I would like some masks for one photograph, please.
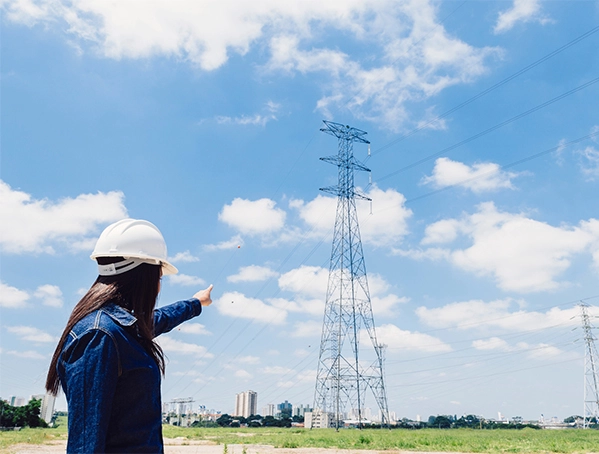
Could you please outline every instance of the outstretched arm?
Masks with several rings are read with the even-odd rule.
[[[170,305],[165,306],[154,311],[154,337],[169,332],[180,324],[201,314],[203,306],[209,306],[212,302],[210,294],[214,285],[210,285],[207,289],[202,290],[196,293],[192,299],[177,302]]]

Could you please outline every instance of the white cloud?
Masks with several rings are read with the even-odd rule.
[[[564,353],[562,350],[556,347],[549,344],[543,343],[531,346],[526,343],[518,343],[516,347],[523,350],[527,350],[527,357],[529,358],[542,360],[547,359],[552,359],[559,356],[563,355]]]
[[[492,201],[478,205],[478,212],[471,215],[465,215],[459,220],[442,220],[427,227],[423,244],[446,243],[456,238],[459,232],[472,240],[472,245],[464,249],[456,249],[447,255],[452,263],[462,269],[476,274],[493,276],[501,289],[525,293],[555,289],[564,284],[557,281],[558,276],[570,267],[572,257],[576,254],[588,251],[593,253],[594,261],[599,265],[599,220],[582,221],[578,227],[561,226],[557,227],[531,219],[522,214],[514,214],[498,211]]]
[[[353,8],[351,2],[344,2],[349,13],[341,17],[331,15],[332,26],[344,28],[363,42],[371,42],[371,48],[379,50],[378,65],[370,61],[365,64],[353,60],[341,50],[322,47],[312,44],[307,51],[301,36],[289,32],[274,36],[270,39],[271,59],[267,67],[289,73],[323,72],[330,80],[329,91],[317,102],[317,107],[329,119],[332,106],[351,111],[354,116],[365,120],[378,121],[386,127],[398,131],[410,118],[405,104],[433,96],[449,86],[470,81],[486,72],[485,62],[489,57],[499,54],[498,50],[489,48],[477,49],[449,35],[437,20],[436,5],[428,0],[413,0],[399,3],[382,1],[357,3]]]
[[[593,181],[599,178],[599,148],[592,146],[588,146],[585,148],[577,152],[581,158],[580,167],[582,172],[589,180]]]
[[[418,307],[416,313],[421,321],[434,328],[440,328],[473,329],[486,331],[490,328],[497,328],[505,330],[518,332],[555,327],[579,326],[580,322],[580,313],[577,307],[565,309],[553,308],[546,312],[526,311],[519,308],[512,311],[511,307],[516,303],[513,299],[506,299],[487,302],[480,300],[472,300],[461,302],[454,302],[438,308]],[[485,341],[476,345],[489,347],[499,345],[499,341]],[[599,315],[599,308],[590,307],[589,314]]]
[[[514,0],[511,8],[500,13],[498,17],[497,22],[494,29],[495,33],[499,33],[507,31],[511,29],[519,22],[527,22],[536,21],[542,24],[546,23],[550,20],[541,14],[541,4],[540,0]]]
[[[266,280],[270,278],[278,275],[278,273],[274,271],[267,267],[260,266],[254,265],[249,265],[251,266],[241,267],[238,273],[227,277],[227,281],[235,283],[240,282],[257,282]]]
[[[209,353],[205,347],[195,344],[179,341],[167,335],[163,335],[156,338],[156,340],[163,350],[168,353],[175,353],[187,355],[193,355],[200,356],[204,358],[212,358],[215,356],[211,353]]]
[[[242,369],[239,369],[234,373],[235,377],[243,379],[248,379],[253,377],[250,373]]]
[[[204,279],[195,276],[185,275],[187,274],[177,273],[179,274],[169,275],[169,282],[175,285],[188,286],[204,286],[206,283]]]
[[[37,328],[29,326],[6,326],[7,330],[12,333],[24,340],[39,343],[55,343],[58,339],[51,335]]]
[[[13,189],[7,184],[0,180],[0,245],[5,252],[14,253],[54,253],[52,243],[58,241],[73,249],[89,248],[90,239],[85,237],[95,233],[101,224],[118,220],[127,217],[127,212],[123,202],[124,196],[122,192],[115,192],[79,195],[75,198],[64,198],[57,202],[52,202],[45,199],[37,200],[27,193]]]
[[[321,316],[324,312],[325,298],[324,293],[320,299],[306,299],[299,295],[298,295],[292,300],[281,298],[269,298],[267,301],[273,306],[289,312],[296,312],[305,315]]]
[[[27,306],[27,303],[30,297],[29,293],[12,286],[6,284],[0,281],[0,307],[5,308],[21,308]]]
[[[23,351],[19,351],[9,350],[5,352],[4,353],[21,358],[29,359],[42,360],[46,360],[47,356],[43,355],[36,351],[31,350]]]
[[[242,234],[253,235],[267,234],[275,232],[283,228],[285,221],[286,215],[285,211],[275,207],[276,203],[272,200],[264,198],[254,201],[239,198],[235,198],[230,205],[225,205],[218,216],[219,220],[236,229]]]
[[[408,249],[406,250],[394,248],[392,252],[393,254],[398,256],[411,258],[418,261],[425,260],[431,260],[435,261],[443,259],[449,260],[451,256],[451,251],[448,249],[438,248],[416,249]]]
[[[278,282],[279,287],[283,290],[315,298],[325,299],[326,295],[329,271],[322,267],[302,265],[298,268],[292,270],[285,273],[279,277]]]
[[[455,219],[444,219],[446,220],[441,220],[427,226],[425,230],[425,235],[421,243],[422,245],[431,244],[440,244],[452,242],[457,238],[460,226],[460,222]]]
[[[471,190],[476,193],[501,189],[513,189],[512,183],[512,179],[518,176],[517,173],[502,171],[500,165],[493,163],[479,163],[469,166],[463,163],[446,158],[440,158],[435,161],[435,165],[431,176],[426,177],[422,180],[424,184],[431,184],[437,188],[443,188],[458,185]]]
[[[299,322],[295,323],[293,328],[289,333],[291,337],[300,338],[304,337],[313,338],[319,338],[322,331],[322,322],[310,320],[311,321]]]
[[[488,339],[482,339],[476,340],[472,342],[472,347],[478,350],[495,350],[508,351],[510,348],[508,343],[504,340],[500,338],[496,337],[492,337]]]
[[[206,0],[199,2],[178,0],[175,8],[170,0],[157,0],[142,3],[132,0],[113,2],[94,0],[72,2],[65,0],[6,0],[4,4],[5,16],[10,20],[31,26],[42,21],[47,26],[62,27],[77,51],[85,52],[89,46],[100,55],[111,59],[164,57],[187,61],[207,72],[225,65],[232,53],[245,56],[253,46],[270,51],[263,69],[291,74],[298,73],[322,73],[327,81],[324,95],[317,103],[317,108],[326,114],[333,106],[351,112],[359,118],[380,122],[389,128],[399,130],[409,116],[406,104],[428,98],[449,86],[469,82],[487,71],[486,61],[499,52],[495,49],[473,47],[448,33],[438,18],[438,2],[430,0],[414,0],[399,2],[389,0],[320,2],[316,0],[285,1],[269,0],[259,2]],[[324,30],[343,35],[346,42],[357,41],[370,49],[375,58],[366,58],[363,62],[353,60],[343,51],[344,41],[328,44]],[[515,7],[515,12],[504,13],[503,25],[527,16]],[[255,115],[236,120],[259,123],[266,120]]]
[[[240,357],[235,359],[235,362],[245,364],[259,364],[260,362],[260,358],[255,356],[247,355],[249,356]]]
[[[43,305],[47,306],[61,308],[63,304],[62,292],[58,286],[46,284],[41,286],[37,288],[33,295],[36,298],[40,299]]]
[[[294,199],[289,202],[289,207],[298,211],[300,217],[312,230],[316,235],[321,236],[332,233],[335,219],[335,209],[337,202],[336,198],[324,196],[319,194],[315,199],[307,203],[302,200]]]
[[[215,118],[217,123],[222,124],[252,125],[264,126],[271,120],[277,118],[273,116],[265,116],[258,114],[251,116],[232,117],[222,116],[218,116]]]
[[[177,253],[174,257],[169,257],[169,261],[175,263],[179,263],[183,262],[187,263],[192,262],[198,262],[199,258],[195,256],[192,255],[189,250],[185,250],[187,251]]]
[[[299,348],[301,349],[296,349],[294,352],[294,356],[301,357],[299,358],[304,358],[311,354],[312,352],[308,350]]]
[[[317,372],[314,368],[313,370],[306,370],[297,372],[293,371],[293,375],[292,380],[284,381],[286,382],[281,381],[277,382],[277,388],[290,388],[298,386],[298,384],[310,384],[314,383],[316,379]]]
[[[399,297],[394,294],[389,294],[382,297],[372,296],[371,299],[372,308],[374,315],[388,316],[394,313],[393,309],[394,309],[396,305],[406,303],[410,300],[406,297]]]
[[[292,312],[321,316],[324,311],[329,272],[326,268],[303,265],[280,276],[278,284],[280,289],[296,294],[294,299],[274,298],[269,300],[273,305]],[[388,292],[390,285],[379,275],[374,273],[369,276],[369,287],[373,312],[377,315],[390,315],[397,304],[406,303],[408,299]]]
[[[269,101],[265,107],[266,113],[250,115],[251,116],[243,115],[239,117],[219,116],[215,118],[216,122],[220,124],[233,124],[245,126],[246,125],[254,125],[265,126],[270,121],[277,120],[276,114],[279,109],[279,104]]]
[[[370,203],[363,200],[356,200],[356,206],[360,227],[361,239],[365,243],[380,247],[398,244],[408,232],[407,220],[413,215],[411,210],[405,207],[405,196],[393,189],[381,190],[374,183],[365,195],[373,200],[372,205],[372,215]],[[315,199],[306,203],[301,200],[294,200],[290,202],[290,208],[298,210],[300,218],[310,227],[313,234],[321,237],[332,232],[335,222],[337,198],[318,195]]]
[[[492,338],[473,341],[472,346],[478,350],[496,350],[504,352],[525,352],[527,358],[543,360],[544,359],[552,359],[565,353],[557,347],[544,343],[533,345],[524,342],[520,342],[513,346],[509,345],[506,341],[497,337],[492,337]]]
[[[385,344],[389,347],[391,351],[406,350],[413,351],[436,352],[447,352],[452,350],[450,346],[439,339],[424,333],[412,332],[407,330],[403,330],[392,324],[384,324],[376,328],[377,339],[380,343]]]
[[[221,314],[233,317],[250,319],[265,323],[280,324],[284,323],[287,315],[286,311],[265,303],[259,299],[248,297],[240,292],[226,292],[220,298],[216,300],[214,304]]]
[[[284,375],[293,372],[293,369],[287,368],[288,367],[276,366],[268,366],[263,369],[264,374],[279,375]]]
[[[208,331],[204,325],[197,323],[187,322],[180,325],[177,330],[183,333],[197,335],[210,335],[212,332]]]
[[[240,235],[236,235],[229,239],[214,245],[204,245],[205,250],[210,251],[227,250],[231,249],[240,248],[244,245],[244,241]]]
[[[360,229],[362,238],[364,242],[375,246],[386,246],[398,244],[408,232],[408,228],[407,221],[413,214],[411,210],[405,207],[406,197],[393,189],[388,189],[384,191],[373,185],[366,194],[372,201],[372,214],[370,214],[370,203],[359,199],[356,204],[360,221]]]

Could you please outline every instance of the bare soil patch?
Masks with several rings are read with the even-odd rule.
[[[264,445],[248,445],[235,444],[227,446],[227,454],[242,454],[245,448],[245,453],[250,454],[415,454],[408,451],[391,451],[369,450],[342,449],[320,448],[276,448],[272,446]],[[190,440],[182,438],[165,439],[165,454],[223,454],[224,450],[224,445],[219,445],[203,440]],[[1,451],[2,454],[53,454],[64,453],[66,450],[66,441],[53,441],[42,445],[22,444],[14,445]],[[443,454],[438,452],[420,452],[417,454]]]

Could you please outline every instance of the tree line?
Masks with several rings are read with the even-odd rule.
[[[249,417],[233,416],[227,414],[223,414],[212,425],[222,427],[238,427],[242,426],[255,427],[291,427],[293,421],[299,423],[304,422],[304,418],[300,416],[295,416],[291,417],[284,415],[280,418],[276,418],[272,416],[250,415]],[[195,426],[206,427],[205,423],[201,421],[196,421],[192,426],[197,425]]]
[[[0,401],[0,427],[10,428],[19,427],[47,427],[46,422],[40,418],[41,404],[41,399],[31,399],[26,405],[16,407],[11,405],[4,401]]]

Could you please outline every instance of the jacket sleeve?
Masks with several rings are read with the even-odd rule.
[[[74,341],[63,353],[60,367],[64,367],[64,378],[63,385],[67,399],[69,413],[68,424],[68,436],[67,453],[98,453],[105,452],[106,439],[110,418],[120,367],[117,347],[112,337],[107,332],[97,329],[89,331]]]
[[[181,301],[159,308],[154,311],[154,338],[170,331],[182,323],[195,317],[200,315],[202,311],[202,307],[200,301],[194,297],[192,299]]]

